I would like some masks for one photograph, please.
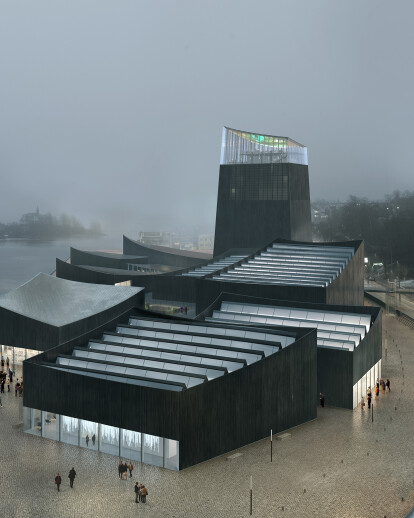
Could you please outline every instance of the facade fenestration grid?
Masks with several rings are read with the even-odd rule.
[[[289,200],[289,184],[287,172],[277,170],[263,170],[260,165],[249,165],[246,170],[246,166],[232,166],[223,180],[228,185],[224,185],[221,193],[222,199],[233,200]]]

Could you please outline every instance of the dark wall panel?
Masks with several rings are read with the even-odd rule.
[[[326,405],[351,409],[353,408],[353,353],[350,351],[318,347],[317,352],[317,390],[316,397],[319,402],[319,394],[322,392],[325,396],[325,401]]]
[[[36,320],[0,307],[0,343],[11,346],[33,349],[44,351],[96,328],[135,307],[144,307],[145,301],[145,293],[143,291],[123,302],[103,311],[78,321],[73,322],[64,326],[56,326]]]
[[[364,302],[364,245],[361,241],[360,244],[350,262],[336,279],[331,284],[327,289],[327,303],[332,304],[345,304],[362,306]]]
[[[295,343],[255,364],[182,393],[180,436],[180,467],[184,468],[235,449],[268,436],[271,429],[276,433],[312,419],[316,418],[316,332],[312,330]]]
[[[354,351],[353,356],[353,385],[370,369],[382,358],[382,315],[381,311],[373,324],[369,332]]]
[[[311,240],[311,235],[308,167],[303,165],[281,163],[283,164],[244,164],[220,165],[215,234],[214,257],[231,248],[260,248],[276,238],[297,239]],[[287,182],[274,183],[275,193],[270,186],[277,177],[285,177]],[[294,205],[290,204],[295,199]]]
[[[76,249],[71,246],[70,251],[71,265],[81,265],[112,268],[128,269],[128,264],[148,264],[148,258],[144,256],[133,256],[126,258],[119,254],[113,254],[113,256],[107,256],[96,253]]]
[[[44,350],[53,347],[59,343],[59,328],[24,316],[0,307],[0,343],[11,346],[40,350]]]
[[[179,436],[179,397],[180,393],[138,386],[84,376],[45,367],[36,363],[25,363],[24,372],[25,391],[24,396],[24,405],[29,407],[96,422],[135,431],[139,431],[158,436],[178,440]]]

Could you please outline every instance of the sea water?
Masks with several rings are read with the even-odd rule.
[[[0,239],[0,295],[8,291],[16,288],[29,280],[41,272],[51,274],[56,269],[56,258],[63,260],[67,260],[70,255],[70,246],[83,250],[95,250],[106,251],[115,250],[119,251],[122,250],[122,235],[114,237],[106,236],[98,238],[73,238],[49,241],[44,240]]]

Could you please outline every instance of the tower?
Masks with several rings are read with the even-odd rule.
[[[231,248],[260,248],[278,237],[294,240],[311,241],[311,223],[309,182],[307,148],[289,138],[255,134],[223,127],[215,232],[214,257]]]

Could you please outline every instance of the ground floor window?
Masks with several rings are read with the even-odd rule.
[[[377,379],[381,379],[381,360],[379,360],[371,369],[364,374],[353,387],[353,408],[356,408],[361,402],[363,396],[365,403],[367,400],[367,395],[368,389],[370,389],[374,398],[375,387]]]
[[[34,356],[39,354],[41,351],[31,349],[14,347],[11,346],[1,345],[1,356],[6,363],[7,358],[9,359],[9,363],[10,367],[14,369],[15,365],[21,365],[25,359],[30,358]]]
[[[173,470],[179,470],[179,441],[93,422],[30,408],[23,406],[23,430],[28,433],[98,451],[115,455],[126,461],[141,462],[158,466]]]

